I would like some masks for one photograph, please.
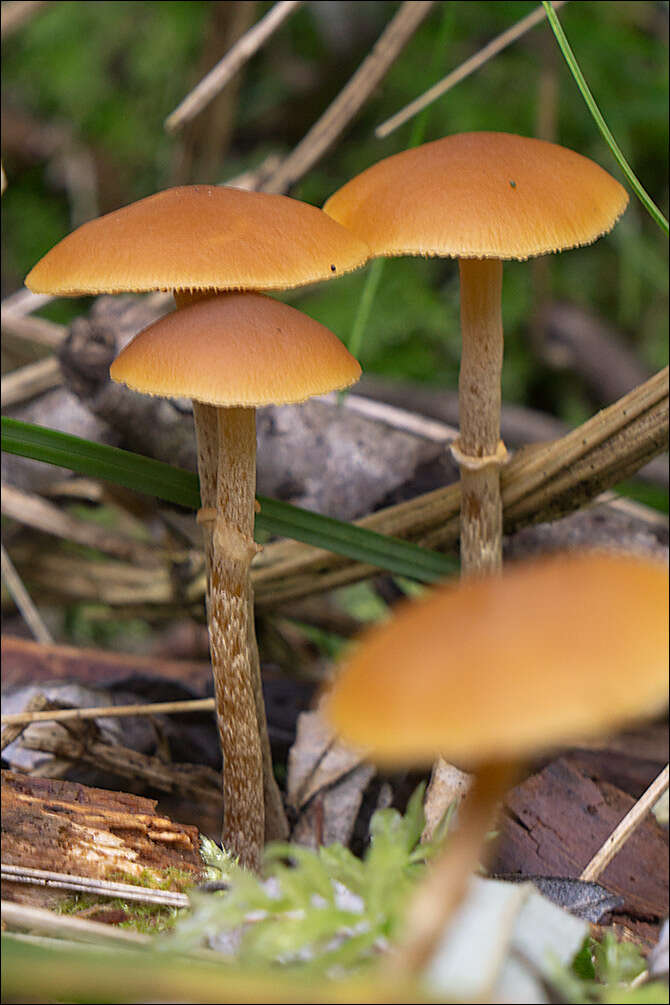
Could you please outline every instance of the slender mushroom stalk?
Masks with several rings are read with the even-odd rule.
[[[448,835],[446,852],[439,857],[430,870],[430,881],[419,886],[410,902],[404,922],[404,930],[390,955],[384,976],[390,980],[420,974],[433,955],[447,923],[465,896],[468,884],[482,857],[482,849],[487,834],[492,830],[499,805],[507,791],[517,782],[520,772],[519,765],[513,762],[494,763],[479,768],[471,789],[458,811],[459,819],[456,831]]]
[[[462,351],[459,381],[459,440],[451,447],[460,468],[461,480],[461,567],[465,574],[495,572],[502,568],[502,506],[500,488],[500,465],[504,463],[505,451],[500,438],[501,382],[503,355],[503,334],[501,310],[502,286],[502,261],[498,259],[463,259],[459,259]]]
[[[202,507],[198,518],[203,528],[207,574],[207,611],[218,729],[223,757],[224,822],[222,838],[224,846],[252,868],[259,869],[262,844],[257,835],[262,832],[265,842],[287,838],[289,829],[280,792],[275,779],[262,688],[260,661],[255,634],[253,594],[250,575],[251,552],[244,577],[247,611],[244,626],[246,645],[243,661],[231,666],[224,659],[229,649],[218,635],[226,622],[223,616],[227,606],[230,614],[236,605],[225,599],[227,575],[220,552],[221,536],[215,533],[217,521],[230,522],[226,512],[231,486],[237,480],[242,488],[239,515],[252,542],[255,505],[256,453],[255,409],[231,409],[218,407],[194,400],[193,409]],[[244,442],[234,443],[235,426],[226,425],[230,412],[251,412],[251,430],[244,430],[245,421],[238,422]],[[178,292],[173,295],[178,308],[206,299],[208,295]],[[249,813],[246,834],[240,842],[238,822]],[[238,458],[238,452],[249,462],[230,469],[229,458]],[[260,751],[263,781],[258,785],[256,760]],[[253,721],[247,692],[247,681],[251,685],[254,713]],[[245,765],[251,769],[246,784],[242,772]],[[238,697],[231,706],[226,694]],[[246,736],[251,738],[247,746],[240,748]],[[260,791],[263,795],[263,806],[258,805]],[[253,861],[246,861],[249,848]]]
[[[460,468],[462,483],[461,532],[461,561],[464,574],[495,572],[501,567],[502,518],[499,488],[499,469],[507,457],[499,435],[502,329],[500,317],[502,260],[527,258],[591,243],[614,225],[629,201],[625,190],[599,166],[571,150],[543,141],[504,133],[477,132],[452,135],[388,157],[359,174],[330,197],[323,210],[368,243],[374,256],[427,255],[459,258],[463,347],[459,385],[460,437],[452,449]]]
[[[264,842],[287,836],[287,825],[279,790],[274,779],[260,675],[260,665],[253,623],[253,594],[250,578],[250,564],[258,549],[253,539],[255,507],[256,457],[255,408],[209,406],[194,402],[194,412],[197,416],[198,463],[205,462],[203,504],[198,517],[204,529],[208,569],[208,620],[218,728],[223,755],[224,824],[222,839],[227,850],[238,856],[242,864],[258,871]],[[210,464],[216,457],[215,479]]]
[[[256,293],[229,294],[197,299],[144,329],[120,354],[110,368],[110,377],[144,393],[191,397],[194,402],[202,506],[197,517],[204,529],[208,571],[208,618],[218,726],[223,752],[224,823],[222,843],[248,867],[259,869],[265,836],[285,836],[283,808],[273,775],[260,680],[260,666],[254,633],[250,565],[258,548],[253,539],[255,507],[255,407],[266,403],[285,404],[347,386],[360,377],[360,367],[332,332],[292,308]]]
[[[257,550],[253,537],[254,521],[256,437],[254,408],[217,408],[217,446],[218,468],[215,512],[204,519],[211,542],[209,608],[210,642],[218,727],[223,753],[224,826],[223,843],[227,850],[238,856],[242,864],[256,870],[260,868],[265,833],[263,759],[253,678],[254,663],[249,650],[250,631],[249,580],[251,561]]]

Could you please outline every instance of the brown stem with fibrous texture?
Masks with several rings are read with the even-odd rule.
[[[255,484],[255,408],[216,408],[218,469],[215,509],[201,510],[201,520],[211,535],[208,619],[218,728],[223,754],[224,825],[223,842],[225,849],[239,857],[241,864],[256,870],[260,868],[265,830],[264,818],[263,761],[253,681],[253,664],[249,649],[249,568],[257,547],[253,539]]]
[[[193,401],[202,507],[198,518],[203,526],[207,569],[207,608],[218,727],[223,754],[224,822],[222,838],[225,848],[239,856],[242,864],[259,869],[264,841],[286,837],[288,829],[282,801],[274,776],[265,713],[253,617],[253,595],[248,568],[257,548],[253,541],[255,493],[255,460],[256,454],[255,409],[223,408]],[[176,306],[183,307],[210,294],[175,293]]]
[[[249,674],[254,700],[263,765],[264,814],[265,821],[264,834],[265,842],[286,838],[289,830],[281,795],[274,776],[271,751],[268,734],[261,679],[260,660],[255,636],[253,590],[248,576],[247,589],[247,652],[249,663]],[[211,632],[213,628],[211,592],[213,553],[215,538],[213,533],[215,512],[217,507],[217,481],[219,469],[219,412],[227,410],[194,401],[193,406],[198,453],[198,463],[202,509],[207,569],[207,598],[208,620]],[[221,477],[226,478],[226,472],[222,469]]]
[[[502,281],[502,262],[498,259],[461,259],[459,263],[460,279],[462,351],[459,381],[459,439],[454,453],[461,469],[461,567],[464,574],[483,574],[500,571],[502,564],[502,507],[500,489],[500,467],[506,458],[500,438],[501,382],[503,351],[503,335],[501,311]]]
[[[255,631],[253,587],[249,579],[248,590],[248,606],[249,610],[248,633],[248,644],[252,673],[252,680],[263,759],[263,774],[265,825],[265,843],[275,840],[285,840],[289,834],[289,826],[279,788],[274,776],[272,756],[268,733],[259,654]]]
[[[473,786],[458,809],[458,822],[456,830],[447,836],[445,847],[437,861],[428,866],[427,875],[410,902],[404,925],[404,932],[390,955],[385,976],[392,981],[397,976],[411,977],[419,973],[430,959],[444,934],[446,925],[463,899],[470,879],[480,860],[485,839],[493,825],[498,805],[504,794],[518,780],[520,765],[512,762],[501,762],[482,766],[476,776]]]

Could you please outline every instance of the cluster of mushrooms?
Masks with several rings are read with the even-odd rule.
[[[25,282],[32,291],[67,296],[172,289],[178,309],[139,333],[111,365],[110,376],[140,393],[193,398],[208,580],[207,608],[218,725],[223,753],[224,846],[250,868],[259,869],[264,841],[287,835],[282,801],[273,777],[254,630],[250,567],[254,555],[255,407],[295,402],[355,383],[361,369],[333,332],[260,291],[281,290],[338,277],[378,256],[416,255],[458,257],[461,285],[462,356],[459,382],[460,434],[452,449],[461,471],[461,584],[441,587],[362,639],[326,696],[325,709],[340,733],[384,765],[430,764],[440,754],[476,770],[478,781],[462,808],[458,839],[433,870],[431,904],[447,914],[475,865],[496,804],[529,755],[663,711],[667,697],[667,569],[637,557],[597,554],[560,556],[517,567],[501,576],[502,512],[499,482],[507,452],[500,438],[502,260],[528,258],[593,242],[615,224],[629,201],[623,188],[593,161],[553,143],[507,134],[479,132],[454,135],[387,158],[357,176],[329,198],[322,211],[288,197],[203,185],[167,190],[85,224],[58,244],[32,270]],[[423,930],[436,922],[423,894],[411,910],[404,958],[423,959],[430,943]]]

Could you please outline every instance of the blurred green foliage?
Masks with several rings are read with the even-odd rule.
[[[201,50],[216,26],[217,3],[188,0],[181,2],[52,2],[3,42],[3,111],[11,113],[2,152],[9,185],[3,200],[3,296],[17,288],[34,261],[71,228],[71,201],[58,155],[40,155],[16,133],[43,134],[56,127],[93,154],[102,212],[181,181],[221,182],[260,162],[268,152],[286,153],[298,142],[359,65],[399,5],[389,2],[304,4],[243,69],[229,128],[220,128],[220,160],[212,177],[177,175],[188,135],[167,136],[162,122],[202,75]],[[653,199],[667,213],[667,25],[668,3],[582,1],[561,8],[560,18],[585,75],[620,146]],[[424,141],[462,130],[491,129],[534,135],[541,117],[555,120],[555,140],[596,160],[618,177],[618,171],[593,122],[545,23],[508,48],[430,107],[421,121]],[[374,127],[535,7],[529,2],[437,2],[371,99],[330,151],[290,193],[318,205],[353,174],[410,144],[417,123],[410,122],[381,142],[374,137]],[[577,303],[622,331],[631,348],[651,371],[667,363],[667,241],[634,200],[621,223],[596,245],[551,257],[549,277],[550,295]],[[361,359],[367,371],[455,387],[459,356],[457,267],[452,260],[407,260],[387,262],[365,335]],[[543,408],[573,422],[591,413],[595,404],[578,378],[558,379],[532,353],[528,333],[537,301],[536,278],[528,263],[506,264],[504,310],[506,345],[503,391],[506,400]],[[366,271],[289,295],[288,299],[348,339]],[[82,302],[52,305],[44,313],[61,320],[82,310]],[[543,97],[542,73],[555,81],[555,99]],[[208,128],[209,106],[191,128]],[[272,5],[258,2],[253,17],[260,17]]]

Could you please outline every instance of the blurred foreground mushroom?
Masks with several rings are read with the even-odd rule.
[[[502,563],[502,511],[498,472],[507,455],[500,437],[500,414],[503,335],[501,308],[503,259],[524,259],[591,243],[614,226],[629,201],[624,188],[594,162],[568,149],[543,141],[504,133],[478,132],[450,136],[388,157],[356,176],[327,200],[323,210],[367,243],[375,256],[420,255],[458,257],[460,274],[462,351],[459,384],[459,440],[451,447],[461,471],[461,563],[464,573],[498,571]]]
[[[29,290],[60,296],[76,296],[109,293],[172,290],[179,309],[218,291],[286,289],[333,278],[364,265],[370,253],[366,245],[315,207],[287,197],[209,185],[192,185],[165,190],[84,224],[61,241],[40,260],[25,279]],[[264,766],[266,840],[287,836],[287,826],[281,798],[273,776],[255,639],[250,647],[257,663],[253,669],[254,690]],[[194,414],[201,475],[201,496],[204,509],[216,509],[218,420],[217,408],[195,401]],[[208,570],[212,567],[213,534],[204,525]],[[218,627],[210,620],[210,636],[216,639]],[[253,635],[253,617],[247,619]]]
[[[139,333],[119,355],[110,368],[110,377],[140,392],[172,397],[189,397],[210,407],[216,413],[216,430],[206,427],[207,440],[200,441],[198,462],[201,484],[211,486],[210,504],[199,511],[198,518],[212,537],[208,612],[218,727],[223,750],[224,846],[250,868],[259,868],[264,840],[263,757],[258,727],[253,674],[256,656],[252,628],[250,564],[259,547],[253,542],[256,464],[255,408],[262,405],[292,403],[352,384],[360,375],[360,366],[332,332],[289,306],[255,293],[229,293],[202,300],[163,318]]]
[[[474,787],[459,810],[458,829],[418,890],[391,966],[399,971],[419,970],[430,956],[446,922],[462,896],[503,793],[515,783],[525,759],[661,713],[666,706],[668,690],[668,574],[666,565],[631,556],[595,552],[559,555],[513,566],[501,577],[467,579],[456,586],[447,585],[406,606],[392,621],[367,633],[343,667],[324,703],[324,710],[343,738],[386,767],[429,765],[439,754],[476,774]]]

